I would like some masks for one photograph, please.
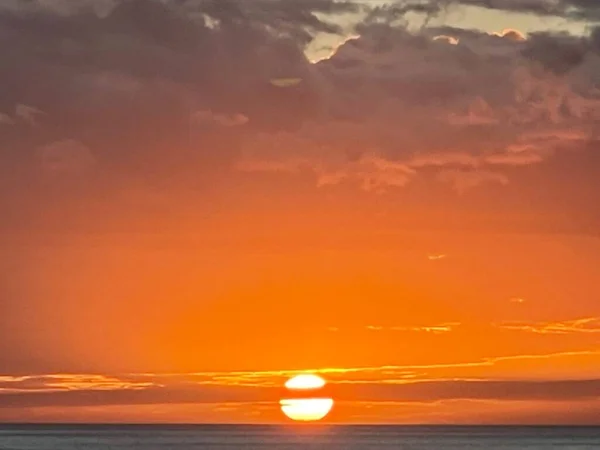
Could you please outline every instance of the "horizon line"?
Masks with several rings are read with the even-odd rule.
[[[471,424],[465,423],[400,423],[378,422],[369,423],[359,422],[355,423],[341,422],[312,422],[308,423],[290,422],[167,422],[43,422],[20,422],[0,421],[0,427],[13,426],[43,426],[54,427],[69,426],[92,427],[205,427],[234,427],[245,426],[270,427],[287,426],[301,428],[325,428],[330,426],[341,427],[370,427],[443,428],[525,428],[600,428],[600,422],[596,424],[577,424],[573,423],[557,424],[548,423],[530,424],[492,423],[488,424],[476,423]]]

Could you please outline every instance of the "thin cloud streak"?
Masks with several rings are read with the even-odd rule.
[[[362,375],[379,376],[382,380],[389,379],[389,375],[413,376],[421,371],[444,369],[479,368],[491,367],[499,363],[521,360],[551,360],[567,357],[600,356],[600,350],[583,350],[585,351],[562,352],[545,354],[490,357],[477,361],[436,364],[408,365],[400,366],[393,365],[340,368],[321,368],[297,370],[257,371],[168,373],[136,373],[121,375],[79,374],[57,374],[20,376],[0,375],[0,386],[6,388],[13,387],[21,389],[32,389],[52,387],[70,390],[91,390],[107,388],[127,389],[138,387],[145,388],[149,382],[154,388],[169,384],[169,382],[196,385],[207,385],[241,387],[281,387],[284,381],[295,375],[306,373],[313,373],[325,376],[333,382],[347,375]]]
[[[450,322],[436,325],[426,326],[385,326],[369,325],[365,328],[370,331],[384,331],[407,332],[415,332],[420,333],[422,332],[436,334],[441,334],[451,332],[461,325],[460,323],[456,322]]]
[[[564,321],[550,322],[504,322],[497,325],[498,327],[506,330],[528,332],[540,334],[576,334],[580,333],[585,334],[593,334],[600,333],[600,318],[596,317],[584,318]]]
[[[514,380],[508,381],[447,379],[449,380],[410,380],[378,382],[336,383],[329,383],[324,391],[329,396],[341,401],[375,401],[434,402],[442,400],[462,399],[512,401],[520,400],[569,401],[600,398],[600,380],[594,379],[584,380]],[[214,404],[229,403],[277,402],[281,397],[291,395],[279,387],[274,387],[211,385],[175,384],[161,387],[152,386],[136,389],[126,388],[48,391],[3,390],[0,394],[0,408],[47,407],[72,407],[110,405],[210,403]]]

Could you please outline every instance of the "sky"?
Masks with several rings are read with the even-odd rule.
[[[4,0],[0,12],[0,422],[279,423],[285,421],[278,404],[285,380],[296,373],[316,372],[326,379],[335,407],[325,421],[337,423],[600,424],[600,245],[599,234],[600,4],[584,0],[471,0],[376,2],[317,0],[130,0]]]

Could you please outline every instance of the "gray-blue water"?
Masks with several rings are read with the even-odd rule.
[[[540,450],[545,449],[600,450],[600,428],[594,427],[446,427],[424,426],[249,426],[231,425],[167,426],[136,426],[14,425],[0,425],[0,450],[186,450],[190,449],[223,450],[235,449],[274,450],[318,449],[338,450],[389,449],[422,450],[482,449],[491,450]]]

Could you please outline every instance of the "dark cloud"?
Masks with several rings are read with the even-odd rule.
[[[541,16],[554,16],[580,20],[600,20],[600,6],[593,0],[558,0],[560,1],[546,0],[520,1],[516,0],[459,0],[454,2],[456,3],[498,10],[524,13]]]
[[[303,40],[292,32],[337,31],[312,15],[314,11],[329,13],[351,10],[353,5],[319,1],[284,8],[282,2],[267,15],[266,5],[254,1],[249,11],[241,2],[160,2],[135,0],[119,2],[102,17],[85,8],[59,12],[41,8],[9,8],[0,12],[0,53],[6,68],[0,75],[0,133],[3,186],[0,200],[6,210],[17,196],[33,195],[18,202],[20,210],[48,204],[49,186],[39,178],[40,149],[56,148],[56,143],[70,141],[88,149],[88,160],[95,163],[94,178],[81,179],[78,189],[60,189],[61,201],[77,192],[104,196],[131,183],[148,183],[158,190],[172,184],[194,186],[201,192],[223,172],[238,152],[240,139],[247,131],[241,127],[230,128],[219,121],[199,123],[193,119],[198,111],[213,111],[216,117],[250,117],[254,129],[293,129],[319,107],[307,60],[301,49]],[[269,82],[278,77],[300,77],[305,81],[300,85],[281,90]],[[279,22],[285,23],[290,32],[282,36],[272,29]],[[236,7],[240,12],[239,20],[226,21]],[[221,23],[207,26],[205,15]],[[63,170],[57,181],[70,175]]]
[[[585,39],[572,36],[567,34],[533,33],[528,44],[523,50],[522,54],[527,58],[540,63],[548,70],[559,75],[563,75],[572,69],[582,64],[586,56],[588,49],[588,43]]]
[[[451,2],[447,0],[429,1],[412,0],[406,1],[403,0],[399,1],[393,1],[386,4],[375,6],[369,10],[364,21],[364,25],[379,24],[395,25],[402,24],[406,24],[406,15],[409,13],[416,13],[425,15],[428,18],[439,15]]]
[[[291,2],[284,0],[258,0],[250,2],[235,0],[181,0],[177,3],[187,6],[190,11],[199,12],[209,16],[222,26],[240,25],[270,29],[279,35],[291,37],[296,41],[304,44],[309,42],[317,32],[334,33],[342,33],[342,28],[333,21],[320,19],[317,14],[330,17],[341,14],[358,12],[360,8],[357,2],[351,1],[333,2],[329,0],[311,0],[299,2]]]
[[[353,180],[365,189],[379,193],[408,185],[415,178],[429,174],[439,182],[462,187],[511,183],[505,167],[522,170],[543,160],[565,140],[526,141],[529,128],[550,134],[558,127],[576,128],[584,136],[596,107],[591,95],[595,33],[589,39],[538,32],[525,41],[515,33],[496,36],[474,30],[429,27],[412,34],[395,22],[411,10],[435,15],[446,3],[406,2],[379,7],[321,0],[305,2],[267,1],[178,1],[162,2],[133,0],[104,5],[104,15],[89,7],[53,10],[32,7],[5,9],[0,15],[1,51],[9,69],[1,73],[2,83],[0,137],[3,141],[2,152],[6,203],[39,187],[46,198],[53,190],[39,176],[40,149],[56,148],[56,143],[75,142],[87,150],[86,177],[80,177],[80,189],[67,189],[83,198],[87,195],[105,196],[108,188],[116,194],[133,181],[163,191],[183,187],[202,193],[210,185],[239,176],[232,168],[263,168],[303,166],[313,169],[318,186],[333,186]],[[362,9],[368,17],[355,29],[362,37],[346,42],[331,59],[310,65],[302,48],[317,32],[341,33],[332,16]],[[247,150],[258,142],[278,153],[274,162]],[[317,149],[310,155],[276,149],[300,144]],[[449,45],[433,39],[440,34],[458,38],[458,45]],[[272,79],[298,79],[302,82],[280,87]],[[439,157],[441,153],[469,154],[466,166],[455,156]],[[215,120],[196,120],[202,112],[209,112]],[[27,105],[29,114],[16,114],[19,105]],[[245,126],[228,126],[242,117]],[[76,171],[62,171],[62,179]]]
[[[541,162],[561,146],[582,148],[591,138],[593,117],[599,112],[590,67],[582,68],[587,51],[587,40],[557,35],[536,35],[529,41],[468,30],[432,29],[416,35],[401,29],[379,24],[362,27],[361,37],[345,43],[332,58],[316,65],[336,87],[344,87],[343,95],[336,96],[340,111],[347,111],[338,122],[328,122],[317,130],[304,127],[302,137],[345,152],[344,147],[362,146],[364,155],[370,161],[369,151],[378,152],[389,163],[377,166],[387,173],[393,167],[412,178],[411,170],[436,166],[441,169],[482,169],[479,173],[465,174],[473,180],[492,179],[508,181],[505,174],[492,173],[501,166],[530,166]],[[334,171],[326,178],[341,180],[353,177],[337,166],[346,164],[341,154],[338,159],[322,152],[319,173]],[[440,44],[432,39],[440,32],[460,39],[459,45]],[[314,158],[293,154],[289,168],[294,172],[299,160]],[[581,68],[572,80],[561,77],[574,68]],[[346,127],[342,120],[352,118],[356,125]],[[264,168],[282,168],[282,163],[269,165],[262,163]],[[374,178],[378,177],[376,171],[363,168]],[[263,152],[268,153],[268,145],[261,141]],[[397,120],[402,120],[402,127],[392,125]],[[581,129],[580,139],[572,127]],[[571,122],[569,133],[562,128]],[[284,136],[277,135],[278,146]],[[343,136],[348,136],[348,143],[343,143]]]

